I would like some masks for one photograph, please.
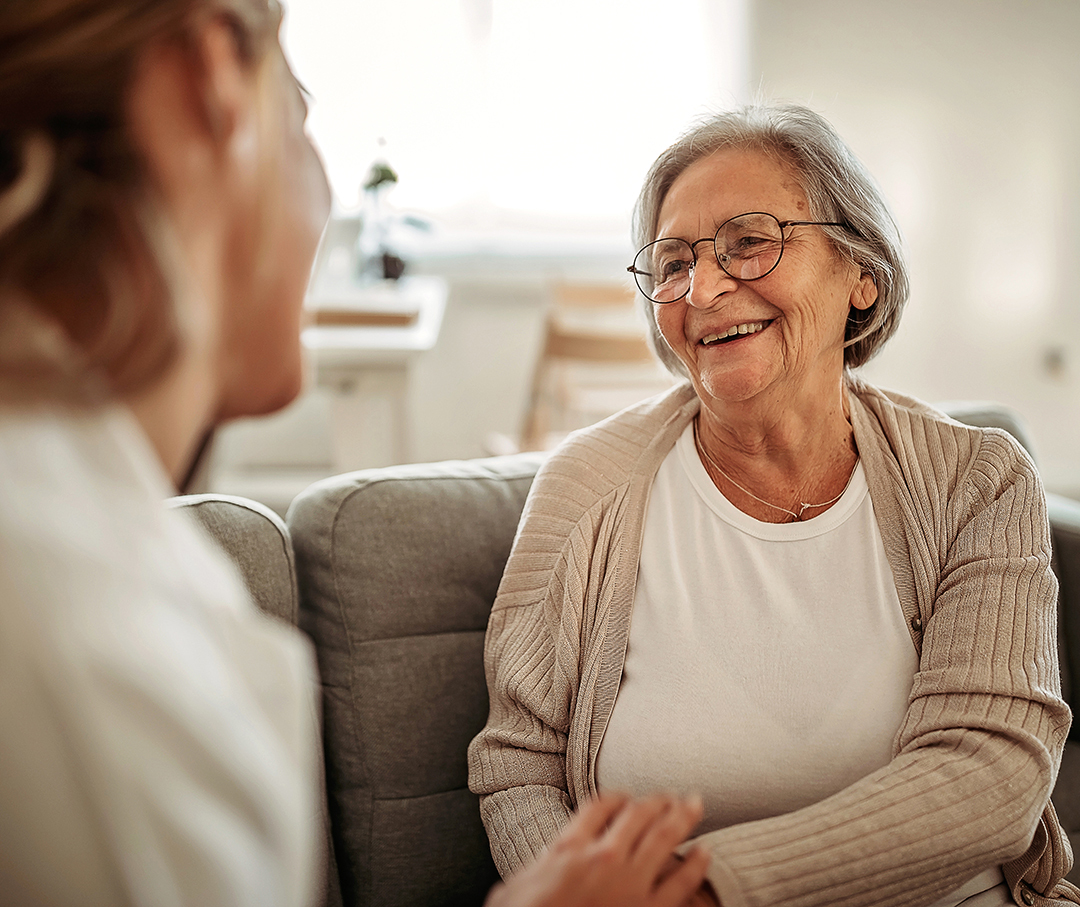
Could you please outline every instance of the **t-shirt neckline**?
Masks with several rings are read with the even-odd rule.
[[[868,494],[868,488],[861,458],[857,463],[850,482],[840,499],[825,512],[805,521],[782,523],[771,523],[758,520],[744,513],[728,500],[713,482],[700,458],[694,442],[693,420],[676,441],[677,458],[700,498],[716,515],[735,528],[755,538],[779,541],[793,541],[817,537],[836,529],[856,512]]]

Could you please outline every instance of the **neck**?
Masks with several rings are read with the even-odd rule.
[[[193,462],[214,422],[214,393],[210,369],[190,356],[182,357],[162,377],[124,400],[145,433],[166,472],[179,490],[190,472]]]
[[[699,429],[702,441],[711,452],[715,446],[732,459],[746,458],[759,462],[802,464],[833,455],[839,447],[847,447],[852,434],[843,377],[822,387],[815,387],[795,396],[784,390],[745,401],[731,401],[703,398],[699,419]]]
[[[173,272],[184,276],[173,280],[173,304],[182,315],[184,327],[179,353],[163,374],[150,384],[124,400],[142,427],[168,475],[181,492],[203,443],[217,420],[221,393],[221,314],[226,293],[222,277],[226,270],[223,260],[228,245],[223,225],[213,218],[216,207],[204,205],[193,208],[208,215],[166,235],[177,244],[166,247],[175,258]]]
[[[858,460],[842,382],[837,383],[833,392],[802,401],[786,401],[782,406],[735,404],[717,405],[716,401],[703,399],[696,430],[702,461],[717,487],[737,508],[764,522],[785,522],[793,517],[807,519],[824,512],[844,492]]]

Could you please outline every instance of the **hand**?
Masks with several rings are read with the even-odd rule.
[[[704,882],[700,888],[685,903],[682,907],[720,907],[720,903],[712,887],[708,882]]]
[[[690,899],[699,895],[709,859],[705,852],[694,848],[682,859],[673,859],[673,849],[684,840],[702,818],[701,801],[659,796],[633,802],[622,796],[605,795],[585,804],[559,837],[534,862],[494,889],[484,907],[680,907],[703,902]]]
[[[681,907],[721,907],[719,899],[708,880],[703,880],[700,886]],[[665,868],[661,873],[663,877],[674,871],[684,859],[675,853],[668,858]]]

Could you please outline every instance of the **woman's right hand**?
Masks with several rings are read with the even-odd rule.
[[[698,849],[691,850],[681,861],[671,861],[674,849],[691,833],[702,817],[701,801],[660,796],[634,802],[621,795],[603,795],[584,805],[560,836],[535,861],[492,890],[484,907],[683,907],[700,889],[708,863],[708,854]]]

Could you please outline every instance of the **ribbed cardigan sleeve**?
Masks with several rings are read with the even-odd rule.
[[[714,855],[709,875],[725,907],[760,905],[916,905],[930,903],[988,867],[1023,859],[1047,821],[1045,813],[1071,717],[1061,697],[1056,648],[1056,582],[1050,567],[1050,539],[1041,484],[1031,462],[1003,432],[978,432],[924,419],[899,417],[890,428],[909,435],[890,439],[895,449],[871,470],[894,492],[889,503],[880,487],[874,502],[883,536],[893,538],[891,557],[902,598],[919,605],[913,617],[921,660],[891,763],[820,803],[788,814],[718,830],[698,839]],[[903,566],[897,571],[897,547],[907,551]],[[866,438],[860,440],[860,452],[873,458]],[[1059,854],[1059,872],[1068,868],[1063,854]]]
[[[596,791],[591,767],[619,686],[633,600],[645,508],[655,469],[698,406],[692,391],[685,387],[571,438],[541,468],[530,492],[489,622],[485,644],[485,668],[490,702],[488,723],[469,747],[469,787],[481,797],[481,811],[496,865],[504,877],[535,858],[566,823],[573,808]]]
[[[504,877],[530,861],[559,833],[574,807],[567,780],[567,742],[573,710],[582,680],[580,666],[581,604],[585,600],[591,550],[596,530],[596,519],[569,520],[543,506],[549,495],[556,500],[574,495],[575,488],[560,476],[557,464],[542,470],[535,480],[489,622],[485,644],[485,666],[490,704],[488,723],[469,747],[470,788],[481,797],[481,811],[497,867]]]

